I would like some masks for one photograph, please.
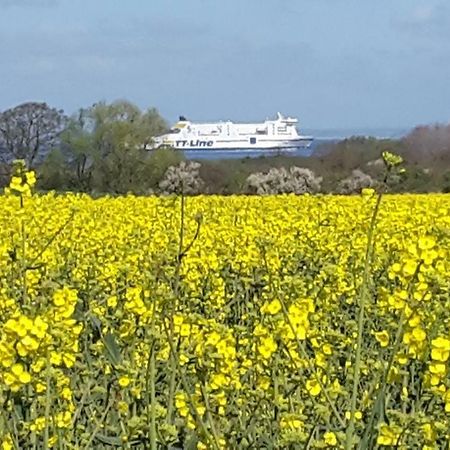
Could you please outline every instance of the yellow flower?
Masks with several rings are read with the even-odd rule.
[[[221,406],[225,406],[227,403],[227,399],[224,391],[221,391],[215,395],[215,399],[217,403]]]
[[[398,155],[388,151],[384,151],[382,154],[382,157],[386,165],[386,166],[391,167],[397,166],[401,164],[403,162],[403,158],[402,157]]]
[[[377,444],[383,446],[396,446],[400,437],[401,429],[396,426],[389,426],[385,424],[382,424],[379,432],[377,440]]]
[[[214,331],[208,335],[206,342],[207,345],[213,345],[213,346],[217,345],[222,338],[220,334],[218,332]]]
[[[354,416],[356,421],[357,420],[361,420],[363,416],[361,411],[355,411]],[[351,413],[350,411],[346,411],[345,414],[345,418],[348,420],[352,419],[351,418]]]
[[[31,377],[29,373],[25,371],[23,365],[18,363],[19,364],[14,364],[11,369],[11,372],[21,383],[26,384],[30,382],[31,381]]]
[[[1,444],[1,450],[13,450],[14,448],[14,446],[12,438],[10,434],[8,432],[8,434],[4,436],[2,441]]]
[[[48,326],[47,322],[40,317],[39,316],[34,319],[34,321],[32,327],[30,331],[31,334],[40,339],[42,339],[46,336],[46,332],[48,328]]]
[[[62,356],[61,354],[54,351],[53,351],[51,352],[50,353],[50,362],[52,365],[59,366],[62,364]]]
[[[72,392],[70,388],[68,387],[64,387],[60,394],[63,399],[68,401],[72,399]]]
[[[35,185],[36,181],[36,176],[34,171],[29,171],[25,173],[26,179],[27,184],[31,187],[32,187]]]
[[[180,336],[184,337],[188,337],[190,334],[191,328],[192,327],[188,324],[185,323],[181,325],[180,330]]]
[[[446,371],[446,364],[443,363],[433,362],[429,365],[429,369],[431,373],[437,375],[441,376],[445,375]]]
[[[332,355],[332,347],[328,344],[324,344],[322,348],[323,353],[328,356]]]
[[[128,413],[128,404],[124,401],[119,401],[117,405],[117,407],[119,411],[121,414],[125,414]]]
[[[39,342],[35,339],[32,337],[28,335],[24,336],[17,345],[17,351],[20,356],[25,357],[28,353],[33,352],[35,352],[39,347]]]
[[[375,193],[375,189],[371,188],[363,188],[361,191],[361,195],[364,197],[370,197],[374,195]]]
[[[37,382],[35,388],[37,393],[42,393],[46,391],[46,385],[40,382]]]
[[[321,391],[321,387],[319,382],[315,379],[311,379],[306,381],[306,388],[311,395],[314,396],[314,397],[319,395]]]
[[[124,388],[128,386],[131,382],[130,378],[127,376],[123,376],[119,378],[118,382],[120,386]]]
[[[64,364],[67,368],[70,368],[74,366],[76,358],[74,354],[72,353],[67,352],[63,352],[62,356],[62,360]]]
[[[270,302],[265,304],[261,307],[261,311],[262,313],[266,313],[272,315],[274,315],[281,311],[282,307],[280,300],[276,299],[275,299]]]
[[[337,438],[334,432],[326,432],[324,435],[324,440],[327,445],[332,446],[336,446],[337,444]]]
[[[258,349],[259,353],[263,356],[264,359],[269,359],[272,355],[277,349],[278,345],[272,337],[273,336],[268,336],[266,337],[261,339],[261,342],[259,346],[258,344]]]
[[[436,243],[436,240],[434,236],[422,236],[424,237],[420,237],[417,243],[419,249],[422,250],[429,250],[435,247]]]
[[[20,190],[22,186],[22,179],[21,177],[13,176],[11,179],[9,187],[14,190]]]
[[[213,374],[211,377],[210,385],[212,389],[219,389],[224,386],[225,386],[229,383],[229,379],[222,373],[216,373],[218,374]]]
[[[411,259],[407,259],[404,264],[402,270],[403,275],[409,277],[413,276],[416,272],[418,265],[418,263],[416,261]]]
[[[431,423],[426,423],[421,426],[424,437],[427,441],[435,441],[436,439],[436,433]]]
[[[12,365],[9,372],[5,373],[3,378],[5,383],[13,392],[17,392],[22,386],[27,384],[31,382],[31,376],[25,369],[22,363],[17,363]]]
[[[376,339],[379,343],[381,347],[387,347],[389,343],[389,335],[387,331],[386,330],[382,330],[384,331],[374,333]]]
[[[446,362],[450,355],[450,339],[439,337],[431,341],[432,343],[431,358],[436,361]]]
[[[34,432],[38,432],[42,431],[45,427],[46,421],[45,417],[37,417],[33,422],[30,427],[30,430]]]
[[[425,332],[422,328],[418,327],[417,327],[412,330],[412,335],[415,340],[419,342],[421,342],[425,340],[426,338],[426,334]]]
[[[116,295],[111,295],[113,296],[108,297],[107,302],[107,306],[111,308],[115,308],[116,307],[118,302],[117,297]]]
[[[187,417],[189,414],[189,408],[186,401],[186,397],[184,393],[180,392],[178,392],[175,396],[175,405],[181,417]]]
[[[304,424],[301,419],[297,416],[293,414],[288,414],[284,416],[283,416],[280,422],[280,428],[283,430],[297,430],[301,429],[304,425]]]
[[[72,416],[70,412],[68,411],[62,411],[64,412],[57,413],[55,417],[55,422],[58,428],[68,428],[71,426],[72,420]]]

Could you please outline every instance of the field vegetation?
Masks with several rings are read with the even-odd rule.
[[[12,179],[0,199],[0,438],[2,449],[132,449],[183,448],[190,449],[361,448],[446,449],[450,442],[450,380],[448,369],[450,350],[450,197],[445,194],[384,194],[402,174],[400,157],[384,152],[382,162],[384,175],[376,190],[366,187],[360,195],[196,196],[104,196],[96,198],[83,193],[35,193],[36,175],[23,163],[15,163]]]

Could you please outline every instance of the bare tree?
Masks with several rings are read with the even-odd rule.
[[[409,162],[414,162],[431,166],[440,170],[448,166],[450,159],[450,125],[443,125],[437,124],[433,126],[421,126],[417,127],[407,136],[403,140],[406,146],[407,151],[406,156]]]
[[[58,143],[58,139],[66,124],[66,118],[62,111],[50,107],[45,103],[29,102],[17,106],[13,108],[0,113],[0,148],[2,148],[2,158],[5,162],[9,162],[13,159],[21,159],[25,160],[27,167],[32,167],[40,158],[44,158]]]

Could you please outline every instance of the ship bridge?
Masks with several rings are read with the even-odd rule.
[[[298,123],[298,119],[290,117],[284,117],[279,111],[277,114],[277,120],[282,122],[286,124],[287,125],[294,125]]]

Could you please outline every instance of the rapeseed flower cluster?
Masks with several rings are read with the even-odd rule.
[[[32,191],[36,183],[36,175],[34,171],[30,171],[26,170],[26,166],[24,160],[16,160],[13,164],[13,171],[11,179],[9,186],[5,190],[5,195],[17,195],[23,197],[29,197],[32,195]]]

